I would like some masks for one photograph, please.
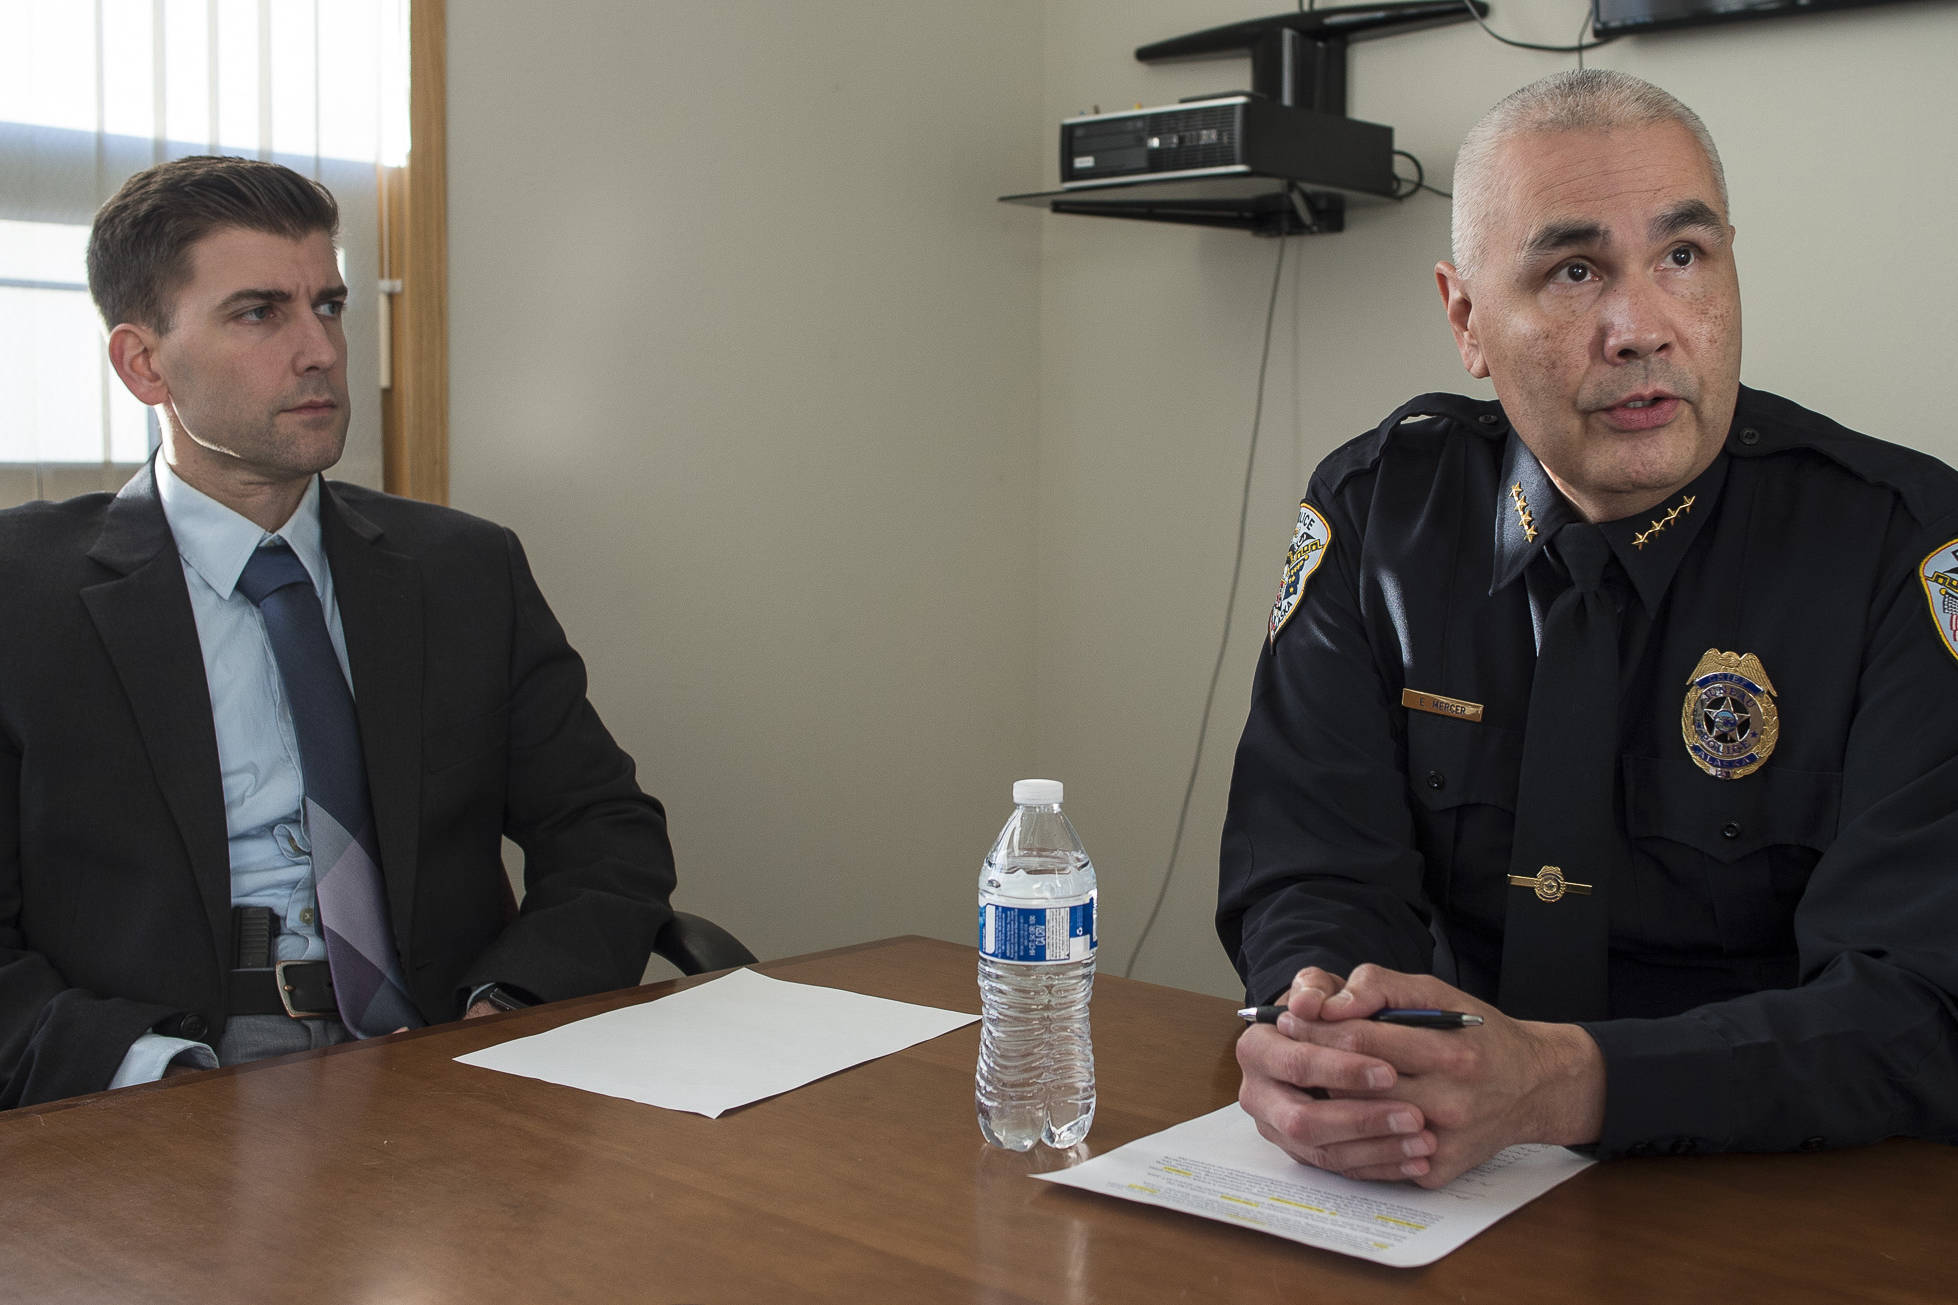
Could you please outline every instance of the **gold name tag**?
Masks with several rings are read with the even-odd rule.
[[[1476,722],[1482,721],[1484,708],[1482,704],[1404,688],[1401,695],[1401,705],[1406,708]]]

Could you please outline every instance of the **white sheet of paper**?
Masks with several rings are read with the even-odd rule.
[[[1400,1268],[1430,1264],[1531,1200],[1596,1162],[1555,1146],[1529,1145],[1508,1148],[1439,1190],[1429,1191],[1404,1184],[1355,1181],[1300,1165],[1259,1135],[1250,1117],[1235,1104],[1140,1139],[1068,1169],[1036,1175],[1040,1179],[1257,1229],[1290,1240]]]
[[[458,1062],[714,1118],[729,1109],[773,1096],[858,1064],[882,1057],[976,1021],[978,1016],[878,998],[832,988],[777,980],[743,968],[701,985],[457,1057]]]

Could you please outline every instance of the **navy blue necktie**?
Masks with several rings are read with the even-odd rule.
[[[259,608],[284,685],[298,742],[305,794],[304,811],[320,918],[336,999],[344,1024],[359,1037],[372,1037],[423,1024],[406,992],[390,925],[353,699],[329,638],[318,593],[297,556],[281,541],[255,550],[236,587]]]
[[[1577,521],[1558,530],[1550,545],[1572,580],[1546,614],[1527,715],[1507,897],[1498,1006],[1514,1018],[1564,1022],[1605,1017],[1608,1011],[1609,883],[1628,857],[1616,812],[1619,752],[1618,731],[1620,614],[1604,575],[1612,550],[1597,526]]]

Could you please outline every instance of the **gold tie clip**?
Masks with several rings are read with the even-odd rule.
[[[1559,867],[1546,865],[1534,876],[1508,875],[1508,883],[1513,886],[1532,888],[1539,899],[1547,903],[1553,903],[1561,899],[1567,892],[1579,895],[1590,895],[1593,886],[1567,880]]]

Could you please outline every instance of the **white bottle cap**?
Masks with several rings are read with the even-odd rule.
[[[1013,784],[1013,800],[1018,805],[1057,805],[1063,801],[1063,785],[1061,781],[1046,779],[1021,779]]]

